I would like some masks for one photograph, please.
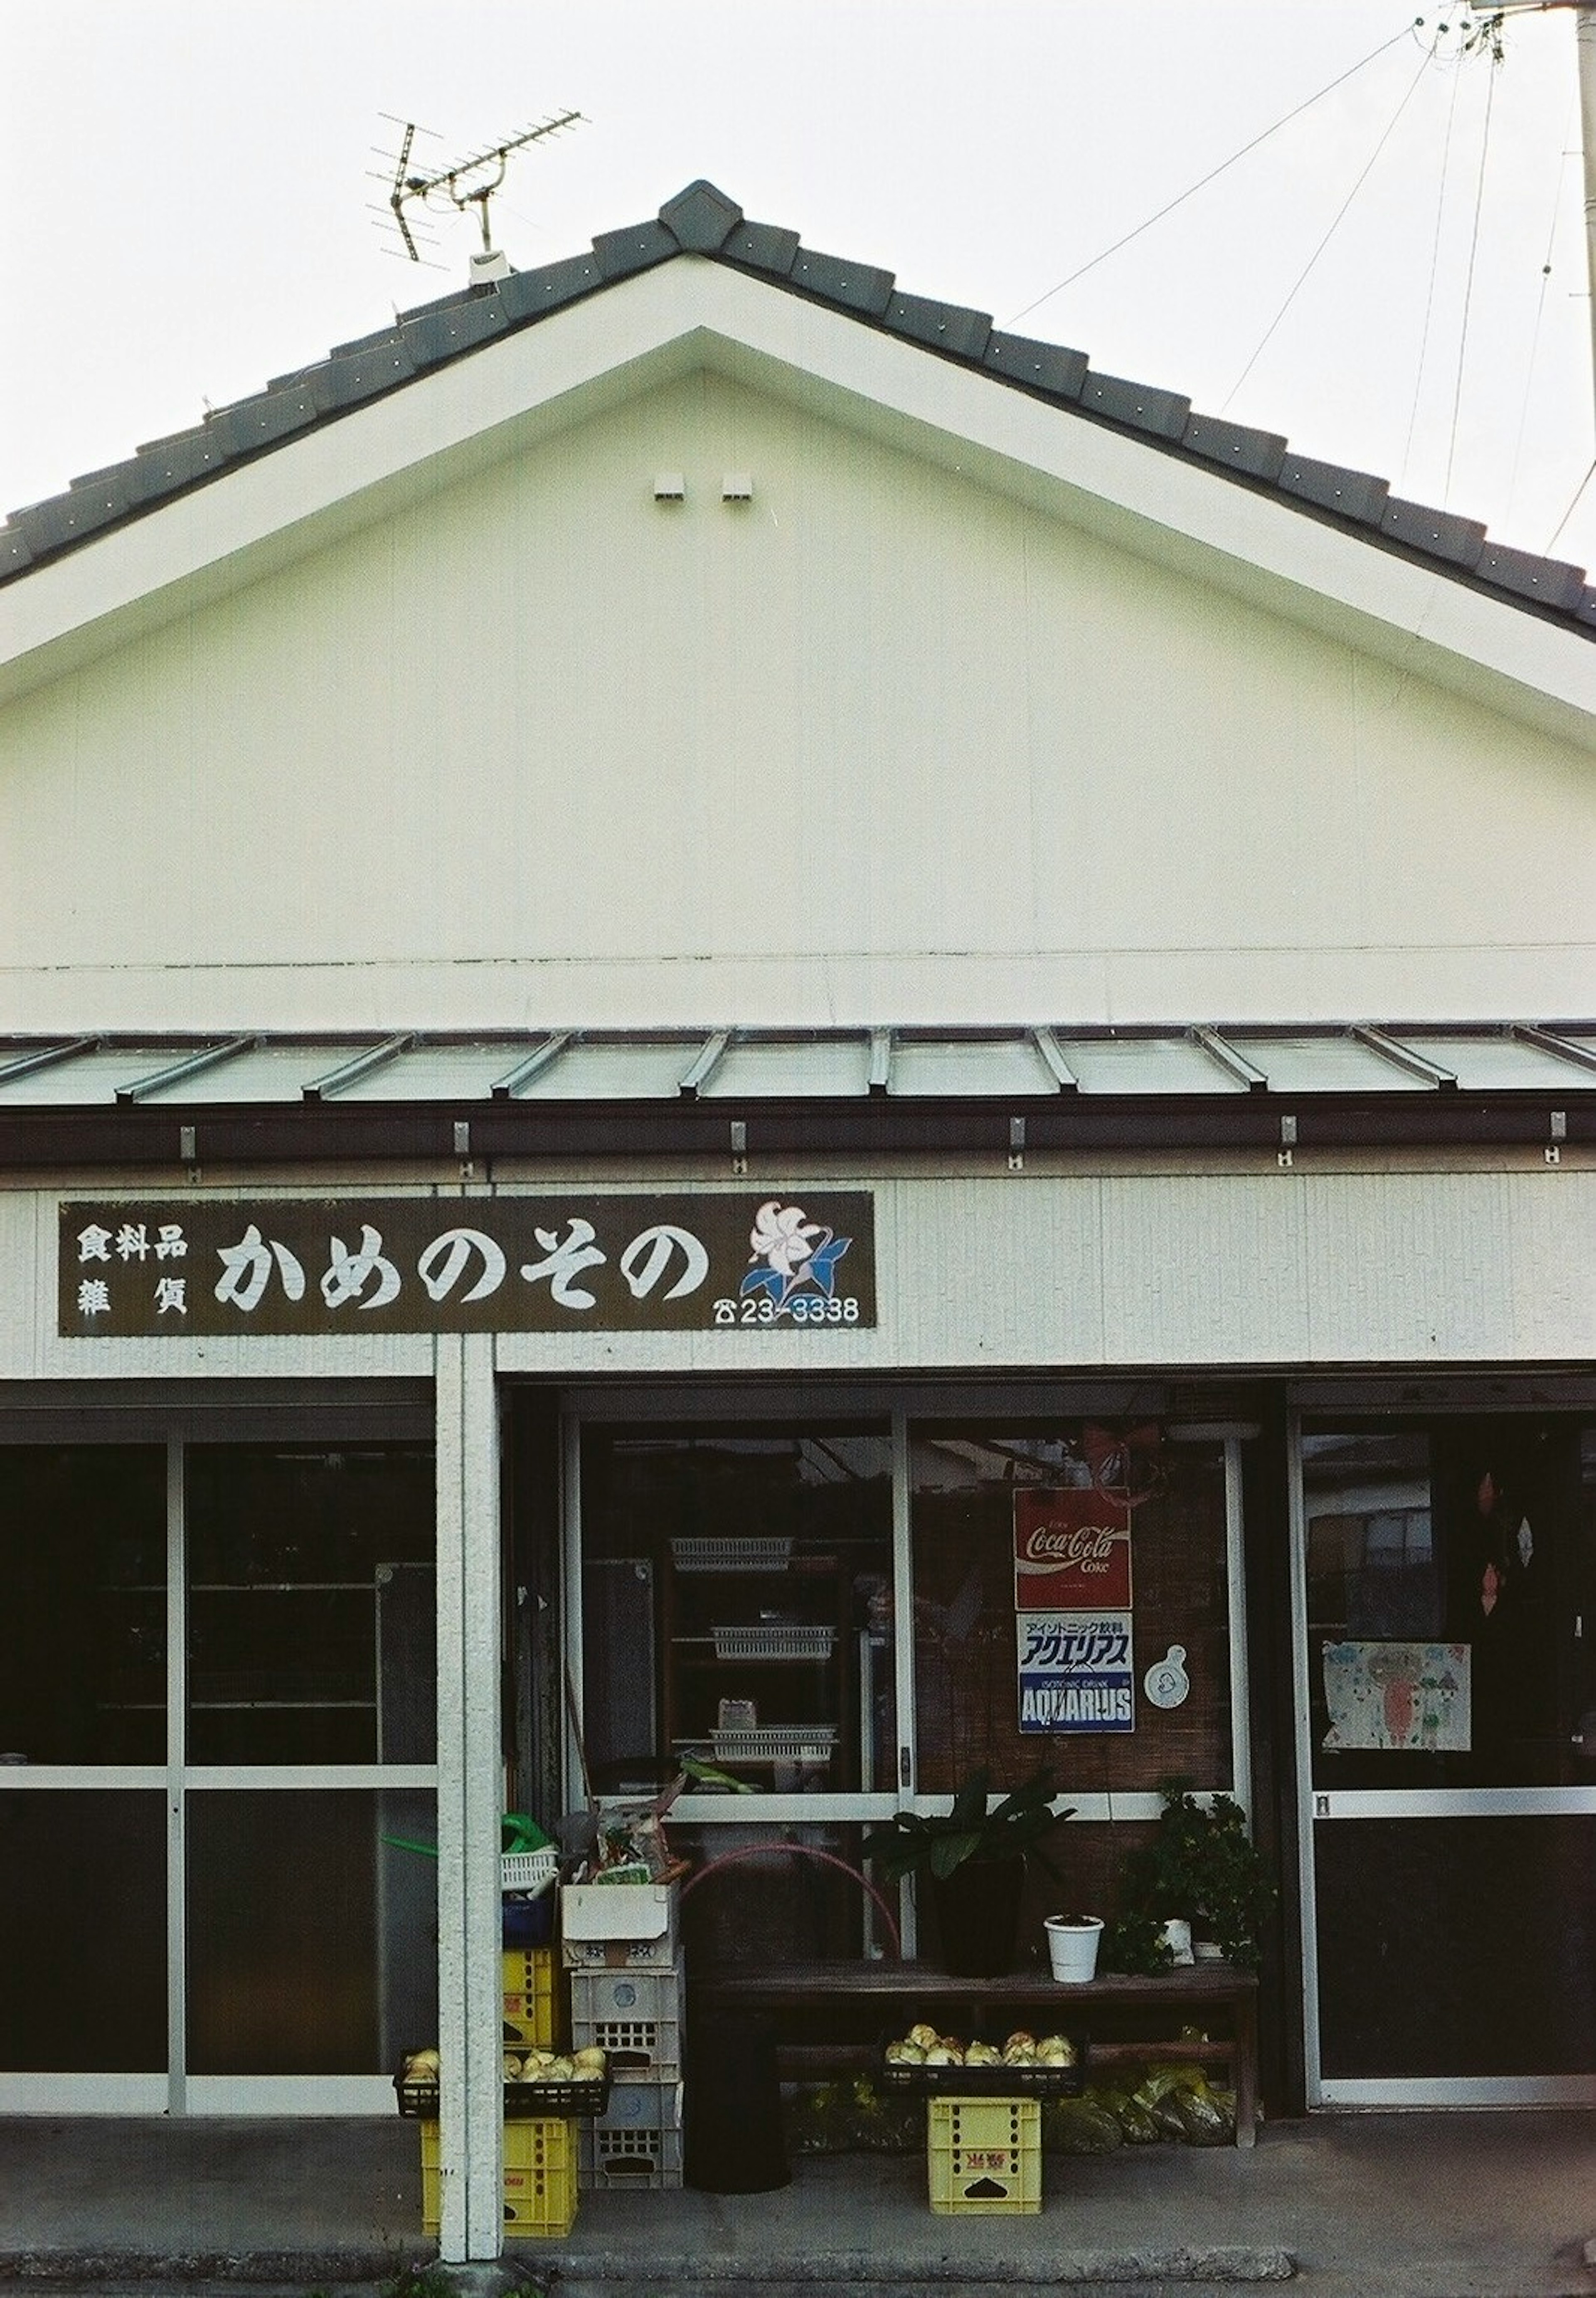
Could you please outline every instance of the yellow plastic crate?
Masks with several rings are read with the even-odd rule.
[[[502,1951],[503,2021],[506,2029],[505,2040],[548,2047],[555,2046],[558,2023],[555,1983],[555,1952],[551,1947]]]
[[[542,2118],[507,2122],[503,2128],[503,2213],[506,2236],[558,2237],[570,2232],[579,2204],[575,2126],[564,2119]],[[422,2233],[435,2236],[441,2229],[440,2127],[436,2122],[420,2122],[423,2202]]]
[[[1035,2214],[1041,2209],[1040,2101],[1035,2098],[936,2096],[928,2101],[928,2183],[931,2211],[945,2214]]]

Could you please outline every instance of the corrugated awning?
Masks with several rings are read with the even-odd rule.
[[[382,1156],[624,1155],[722,1152],[737,1140],[748,1153],[1068,1147],[1483,1142],[1596,1139],[1596,1022],[1104,1028],[763,1029],[304,1036],[272,1033],[0,1039],[0,1160],[13,1165]]]

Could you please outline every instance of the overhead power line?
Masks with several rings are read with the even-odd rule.
[[[1389,140],[1429,66],[1427,58],[1402,97],[1395,111],[1328,227],[1308,260],[1226,398],[1220,413],[1226,413],[1347,214]]]
[[[1254,137],[1167,203],[1006,320],[1005,326],[1013,326],[1144,234],[1310,109],[1347,82],[1387,51],[1410,37],[1413,24],[1405,24],[1400,32],[1383,43]]]

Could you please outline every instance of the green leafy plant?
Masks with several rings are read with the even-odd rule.
[[[1167,1967],[1170,1957],[1160,1934],[1166,1920],[1180,1917],[1191,1923],[1195,1937],[1213,1940],[1228,1961],[1249,1968],[1259,1960],[1259,1942],[1276,1896],[1264,1863],[1246,1831],[1245,1814],[1231,1798],[1216,1794],[1207,1806],[1195,1800],[1185,1778],[1161,1781],[1164,1807],[1153,1838],[1128,1855],[1122,1872],[1116,1920],[1103,1947],[1107,1968],[1145,1971]]]
[[[989,1766],[978,1767],[959,1787],[947,1813],[928,1815],[902,1810],[864,1839],[863,1856],[877,1864],[886,1882],[896,1883],[911,1874],[928,1874],[942,1881],[971,1862],[989,1863],[1020,1857],[1033,1859],[1052,1877],[1059,1872],[1041,1841],[1057,1823],[1074,1815],[1072,1808],[1055,1813],[1051,1806],[1056,1785],[1045,1765],[989,1810],[988,1805],[992,1790]]]

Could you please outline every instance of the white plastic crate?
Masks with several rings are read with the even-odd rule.
[[[682,2134],[680,2129],[658,2129],[644,2127],[615,2130],[596,2129],[580,2125],[578,2143],[579,2184],[584,2191],[666,2190],[682,2186]]]
[[[673,1560],[677,1570],[683,1573],[778,1573],[785,1571],[791,1558],[791,1537],[762,1536],[729,1538],[674,1538],[671,1542]]]
[[[669,1970],[583,1971],[573,1972],[569,1980],[571,2015],[589,2021],[613,2019],[678,2020],[682,2017],[683,1966],[680,1954]]]
[[[680,2081],[631,2081],[612,2085],[608,2104],[591,2126],[598,2132],[614,2132],[624,2130],[681,2130],[682,2120],[682,2086]]]
[[[596,2047],[605,2052],[612,2076],[619,2082],[676,2083],[682,2076],[681,2023],[675,2016],[650,2018],[626,2016],[584,2019],[573,2013],[571,2023],[573,2050]]]
[[[832,1657],[838,1632],[826,1624],[770,1624],[716,1626],[712,1629],[715,1657],[720,1660],[826,1661]]]

